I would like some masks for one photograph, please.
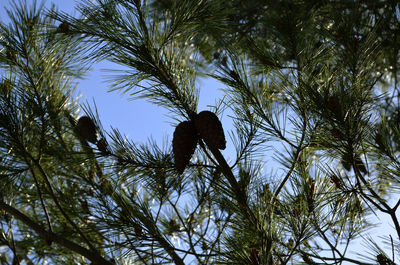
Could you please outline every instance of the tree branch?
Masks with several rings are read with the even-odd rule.
[[[38,235],[45,239],[50,238],[54,242],[68,249],[85,257],[91,261],[97,264],[112,265],[116,265],[109,261],[104,258],[98,253],[92,250],[87,249],[73,242],[58,235],[53,232],[49,232],[44,229],[27,216],[15,208],[9,205],[2,201],[0,201],[0,209],[4,210],[8,213],[12,215],[35,231]]]
[[[224,157],[218,149],[211,146],[207,146],[212,153],[221,168],[221,170],[227,179],[234,192],[235,196],[243,215],[248,218],[252,225],[256,225],[254,226],[257,227],[257,220],[254,214],[247,203],[247,201],[243,190],[239,184],[236,180],[235,176],[234,176],[230,167],[226,161]],[[200,145],[206,152],[204,144],[200,140]]]

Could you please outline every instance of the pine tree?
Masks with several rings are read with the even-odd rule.
[[[43,5],[13,2],[8,12],[10,23],[0,23],[0,168],[0,264],[262,264],[397,264],[399,259],[400,225],[396,212],[400,202],[397,194],[400,188],[399,68],[400,4],[396,1],[311,1],[289,0],[278,1],[164,0],[81,0],[77,7],[81,15],[74,17],[54,9],[46,10]],[[127,92],[135,99],[142,98],[167,109],[179,132],[173,142],[173,134],[162,147],[152,140],[140,144],[116,130],[104,131],[96,109],[76,100],[74,88],[92,65],[102,60],[107,60],[129,69],[113,76],[112,89]],[[222,82],[224,95],[210,110],[198,109],[199,81],[203,76]],[[381,229],[379,238],[369,234],[383,216],[390,218],[393,231]],[[353,242],[364,242],[356,248]]]

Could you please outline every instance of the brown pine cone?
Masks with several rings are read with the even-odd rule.
[[[315,187],[315,183],[314,179],[311,179],[310,186],[310,193],[308,195],[307,201],[308,211],[311,213],[314,209],[315,205],[314,204],[314,197],[316,188]]]
[[[316,264],[307,254],[303,254],[302,257],[303,261],[307,264],[312,265]]]
[[[343,186],[342,185],[342,180],[336,175],[334,174],[330,176],[331,180],[331,181],[335,186],[338,189],[342,190]]]
[[[135,234],[140,237],[141,236],[143,235],[143,230],[141,226],[139,225],[141,224],[135,223],[133,226]]]
[[[375,257],[377,258],[377,263],[378,261],[379,265],[395,265],[395,263],[384,255],[383,254],[379,254]]]
[[[332,128],[330,131],[332,136],[334,137],[332,138],[338,139],[342,139],[344,138],[344,134],[340,130],[336,128]]]
[[[80,136],[86,140],[90,142],[95,143],[97,142],[97,129],[92,119],[87,116],[82,116],[78,121],[76,127],[77,130]]]
[[[172,143],[175,162],[175,166],[180,175],[181,175],[188,164],[195,150],[197,143],[198,139],[196,130],[193,122],[189,121],[184,121],[179,124],[175,129],[173,137],[173,141]]]
[[[222,125],[217,116],[213,112],[209,111],[202,111],[196,116],[195,121],[195,126],[197,131],[204,140],[209,147],[217,148],[223,150],[226,148],[226,142],[224,133]]]
[[[341,114],[342,108],[342,107],[337,97],[335,96],[330,96],[328,99],[327,105],[328,109],[332,111],[334,114],[339,115]]]
[[[4,95],[8,95],[12,89],[13,84],[12,83],[10,79],[4,79],[2,83],[0,83],[1,93]]]
[[[252,265],[256,265],[260,264],[259,259],[259,251],[257,249],[253,248],[251,248],[250,251],[250,259],[252,263]]]
[[[66,22],[62,22],[58,27],[57,31],[63,33],[68,33],[70,29],[69,24]]]
[[[15,56],[14,52],[8,49],[7,48],[6,55],[7,59],[11,61],[14,61],[15,60]]]

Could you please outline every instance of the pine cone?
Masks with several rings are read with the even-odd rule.
[[[3,114],[0,114],[0,128],[6,128],[9,123],[9,117],[8,119],[7,115]]]
[[[226,148],[226,142],[224,133],[222,125],[215,113],[208,111],[202,111],[196,116],[195,121],[195,126],[197,131],[204,140],[209,147],[217,148],[223,150]]]
[[[62,22],[58,27],[58,30],[56,31],[63,33],[68,33],[70,29],[69,26],[70,25],[66,22]]]
[[[328,100],[327,105],[328,109],[332,111],[335,115],[339,116],[341,114],[342,108],[342,107],[337,97],[335,96],[330,96]]]
[[[340,130],[336,128],[332,128],[330,131],[332,136],[334,137],[332,138],[338,139],[342,139],[344,138],[344,134]]]
[[[377,262],[381,265],[395,265],[395,263],[384,255],[383,254],[379,254],[375,257],[377,258]]]
[[[173,149],[175,161],[175,166],[180,175],[181,175],[188,164],[195,150],[197,143],[198,139],[196,130],[192,121],[184,121],[179,124],[175,129],[173,137]]]
[[[308,210],[311,213],[314,209],[315,205],[314,204],[314,197],[316,188],[315,187],[315,183],[314,179],[311,179],[310,186],[310,192],[309,192],[307,200]]]
[[[342,190],[343,188],[342,184],[342,180],[336,175],[331,175],[330,178],[331,178],[331,182],[334,184],[336,188]]]
[[[309,265],[313,265],[316,264],[307,254],[303,254],[302,257],[303,261],[307,264]]]
[[[135,234],[140,237],[141,236],[143,235],[143,230],[141,226],[139,225],[141,224],[135,223],[133,226]]]
[[[91,214],[89,208],[88,202],[85,198],[84,200],[81,200],[80,202],[83,212],[90,215]]]
[[[259,251],[257,249],[253,248],[251,248],[250,251],[250,259],[252,263],[252,265],[256,265],[260,264],[259,259]]]
[[[15,60],[15,56],[14,52],[8,49],[7,48],[6,55],[7,59],[11,61],[14,61]]]
[[[3,95],[7,95],[9,94],[11,90],[13,85],[10,79],[4,79],[2,83],[0,84],[1,92]]]
[[[97,129],[92,119],[86,116],[82,116],[78,121],[76,127],[77,130],[80,136],[86,140],[90,142],[95,143],[97,142]]]
[[[111,196],[114,192],[114,190],[113,186],[109,180],[103,180],[105,181],[101,182],[100,187],[100,192],[101,190],[104,195],[109,195]]]

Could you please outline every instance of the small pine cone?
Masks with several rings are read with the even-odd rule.
[[[82,116],[78,121],[76,127],[77,130],[80,136],[84,138],[86,140],[92,143],[96,143],[97,141],[97,129],[92,119],[86,116]]]
[[[139,225],[141,224],[135,223],[133,226],[135,234],[140,237],[141,236],[143,235],[143,231],[141,226]]]
[[[287,246],[289,249],[293,249],[294,245],[294,241],[293,238],[290,238],[288,241]]]
[[[310,193],[309,195],[311,198],[314,197],[315,191],[315,180],[311,178],[310,185]]]
[[[377,263],[378,261],[379,265],[395,265],[395,263],[384,255],[383,254],[379,254],[375,257],[377,258]]]
[[[308,196],[307,201],[308,209],[310,213],[314,210],[314,202],[315,188],[316,190],[315,186],[315,182],[314,179],[311,179],[310,187],[308,188],[310,188],[310,192]]]
[[[173,141],[172,143],[175,162],[175,166],[179,174],[182,174],[184,170],[188,164],[195,150],[197,143],[198,139],[196,130],[192,121],[184,121],[179,124],[175,129],[173,137]]]
[[[51,246],[53,241],[49,236],[46,236],[45,241],[48,246]],[[1,264],[3,264],[2,262]]]
[[[226,148],[226,142],[224,133],[222,125],[215,113],[208,111],[202,111],[196,116],[195,121],[195,126],[197,131],[204,140],[209,147],[216,148],[223,150]]]
[[[110,181],[105,179],[105,180],[101,182],[100,187],[100,189],[104,195],[112,195],[114,192],[114,190],[113,186]]]
[[[331,178],[331,181],[334,185],[335,183],[336,188],[342,190],[342,188],[343,188],[341,179],[336,175],[333,175],[329,178]]]
[[[219,59],[220,55],[220,53],[218,52],[214,52],[213,55],[213,59],[215,60]]]
[[[80,202],[83,212],[87,214],[91,214],[89,208],[88,202],[85,198],[84,200],[81,200]]]
[[[302,257],[304,262],[309,265],[313,265],[316,264],[307,254],[303,254]]]
[[[1,92],[4,95],[8,95],[12,89],[13,84],[12,83],[10,79],[6,79],[0,84]]]
[[[94,189],[92,188],[88,188],[90,189],[86,190],[87,195],[89,196],[93,196],[94,194]]]
[[[336,96],[330,96],[328,100],[327,105],[328,109],[332,111],[334,114],[339,115],[341,114],[342,107],[339,101]]]
[[[221,65],[226,66],[227,66],[227,62],[228,58],[227,56],[223,56],[221,60]]]
[[[9,118],[4,114],[0,114],[0,128],[6,128],[9,123]]]
[[[68,33],[70,29],[69,26],[70,25],[66,22],[62,22],[58,27],[58,30],[56,31],[63,33]]]
[[[180,228],[180,225],[174,220],[176,219],[171,219],[169,222],[169,230],[172,232],[170,233],[179,232]]]
[[[342,139],[344,138],[344,134],[338,129],[336,128],[332,128],[330,131],[333,138],[338,139]]]
[[[256,265],[260,264],[259,257],[259,251],[257,249],[253,248],[251,248],[250,251],[250,259],[252,263],[252,265]]]
[[[356,47],[358,47],[359,46],[361,42],[361,38],[357,37],[355,37],[351,40],[353,41],[353,45]]]
[[[207,243],[206,242],[202,242],[202,246],[201,247],[203,251],[207,251],[209,247]]]
[[[13,61],[15,60],[15,55],[13,51],[7,49],[6,54],[6,56],[8,60]]]

